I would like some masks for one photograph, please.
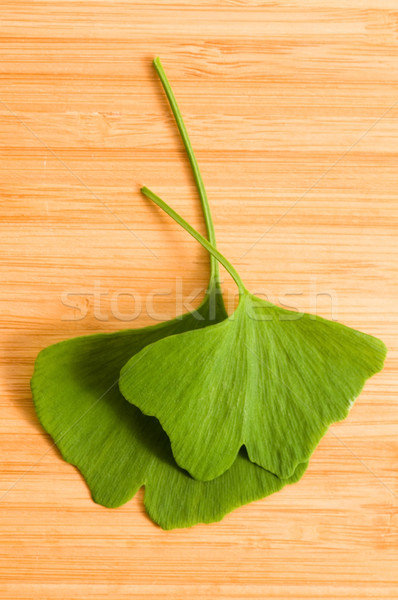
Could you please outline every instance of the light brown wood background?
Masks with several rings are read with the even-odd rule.
[[[1,599],[266,599],[397,598],[397,394],[398,40],[398,7],[395,0],[220,1],[43,1],[7,0],[0,7],[1,304],[0,581]],[[139,194],[139,185],[148,184],[203,232],[201,212],[184,152],[150,60],[160,54],[186,120],[209,193],[220,249],[234,262],[251,290],[268,294],[274,301],[313,311],[383,338],[390,350],[385,370],[369,382],[347,420],[333,427],[320,444],[302,481],[271,497],[235,511],[220,523],[164,533],[144,515],[141,492],[123,508],[111,510],[95,505],[79,472],[64,462],[35,418],[29,387],[35,356],[46,345],[77,335],[152,324],[146,299],[155,290],[154,309],[166,318],[180,312],[178,303],[206,285],[208,259],[202,249]],[[121,321],[115,309],[119,293],[133,290],[144,306],[135,321]],[[120,296],[119,312],[131,316],[133,309],[127,295]],[[66,307],[61,298],[73,292],[77,308]],[[225,276],[225,289],[233,303],[234,285]]]

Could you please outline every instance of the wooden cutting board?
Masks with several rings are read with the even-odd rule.
[[[1,304],[0,491],[1,498],[0,595],[3,600],[200,599],[397,599],[397,310],[398,124],[398,10],[393,0],[276,1],[238,0],[188,2],[184,0],[48,1],[5,0],[0,8]],[[36,420],[29,388],[34,359],[43,346],[78,335],[145,325],[174,316],[187,304],[196,305],[206,285],[208,258],[200,246],[139,195],[139,186],[146,183],[203,232],[202,216],[187,160],[150,59],[160,54],[186,120],[209,193],[220,248],[238,268],[249,288],[282,305],[315,312],[383,338],[390,350],[385,370],[369,381],[347,420],[332,427],[320,444],[302,481],[267,499],[239,509],[219,523],[164,533],[145,516],[142,491],[125,506],[114,511],[94,504],[79,472],[64,462]],[[233,283],[222,274],[231,311],[237,296]]]

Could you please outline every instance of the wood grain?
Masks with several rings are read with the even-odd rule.
[[[148,599],[397,599],[397,380],[398,54],[398,14],[396,0],[292,0],[287,3],[257,0],[145,1],[47,1],[5,0],[0,8],[1,330],[0,496],[1,502],[0,591],[3,599]],[[269,498],[237,510],[217,524],[163,533],[143,513],[142,491],[124,507],[113,511],[94,504],[79,473],[62,459],[40,427],[34,413],[28,384],[38,350],[56,341],[83,334],[145,325],[180,312],[181,302],[201,294],[206,283],[208,259],[200,247],[139,195],[139,185],[148,184],[203,232],[201,212],[183,149],[150,61],[157,53],[161,56],[183,112],[210,196],[220,248],[237,266],[249,288],[277,302],[324,315],[383,338],[390,350],[385,370],[369,382],[346,422],[333,426],[320,445],[302,482]],[[123,293],[133,291],[143,307],[134,321],[131,298]],[[235,300],[234,284],[224,275],[231,310]],[[75,309],[64,305],[67,293],[74,294]]]

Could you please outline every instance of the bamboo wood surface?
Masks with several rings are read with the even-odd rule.
[[[41,1],[5,0],[0,7],[1,328],[0,517],[0,596],[3,600],[174,599],[397,599],[397,387],[398,47],[398,14],[396,0],[221,1],[201,0]],[[63,461],[35,417],[29,387],[35,357],[43,346],[78,335],[141,326],[171,317],[199,301],[206,284],[208,257],[198,244],[140,195],[139,186],[145,183],[204,233],[201,211],[182,144],[150,61],[159,53],[184,115],[210,198],[220,250],[234,263],[251,291],[266,294],[271,301],[330,317],[383,339],[390,349],[384,371],[369,381],[347,420],[332,427],[320,444],[302,481],[267,499],[236,510],[220,523],[169,532],[160,531],[144,514],[142,490],[126,505],[113,511],[94,504],[79,472]],[[223,272],[224,287],[232,310],[237,289]]]

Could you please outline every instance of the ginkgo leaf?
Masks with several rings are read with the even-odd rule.
[[[367,379],[382,368],[387,349],[380,340],[337,323],[312,315],[294,313],[257,298],[248,292],[234,267],[207,241],[156,195],[143,187],[143,192],[171,216],[219,260],[235,279],[240,291],[240,302],[234,314],[218,325],[169,337],[147,347],[131,359],[122,370],[119,385],[124,396],[145,414],[157,417],[169,437],[176,462],[196,479],[205,481],[220,476],[232,465],[241,447],[245,446],[250,460],[282,478],[291,477],[299,463],[306,462],[331,423],[344,419]]]
[[[37,359],[32,386],[36,410],[43,427],[50,433],[66,461],[77,466],[83,475],[96,502],[108,507],[117,507],[128,501],[145,484],[145,506],[152,519],[165,529],[191,526],[197,523],[219,521],[226,513],[243,504],[266,496],[299,479],[305,471],[306,465],[300,465],[291,479],[283,481],[249,461],[242,451],[226,474],[210,482],[200,482],[193,479],[175,464],[168,438],[156,419],[145,416],[135,407],[126,402],[119,390],[117,383],[121,368],[131,356],[149,343],[165,335],[183,331],[187,325],[186,321],[177,321],[144,329],[86,336],[59,343],[42,351]]]
[[[182,527],[218,520],[235,507],[275,492],[288,483],[298,480],[305,471],[306,465],[300,465],[291,479],[283,481],[250,462],[242,451],[231,469],[220,478],[210,483],[197,482],[176,465],[171,452],[169,440],[156,419],[147,417],[125,401],[118,388],[118,380],[121,368],[132,356],[150,344],[165,337],[221,321],[227,317],[218,282],[218,262],[211,256],[210,267],[210,279],[207,296],[196,312],[186,314],[174,320],[147,328],[81,337],[56,344],[45,349],[38,355],[31,384],[36,411],[44,428],[53,438],[65,459],[80,470],[86,481],[96,502],[109,507],[117,507],[128,501],[141,486],[145,485],[145,505],[152,518],[164,528]],[[202,204],[209,240],[215,241],[214,229],[204,187],[188,136],[174,97],[158,58],[155,65],[171,105],[192,166]]]

